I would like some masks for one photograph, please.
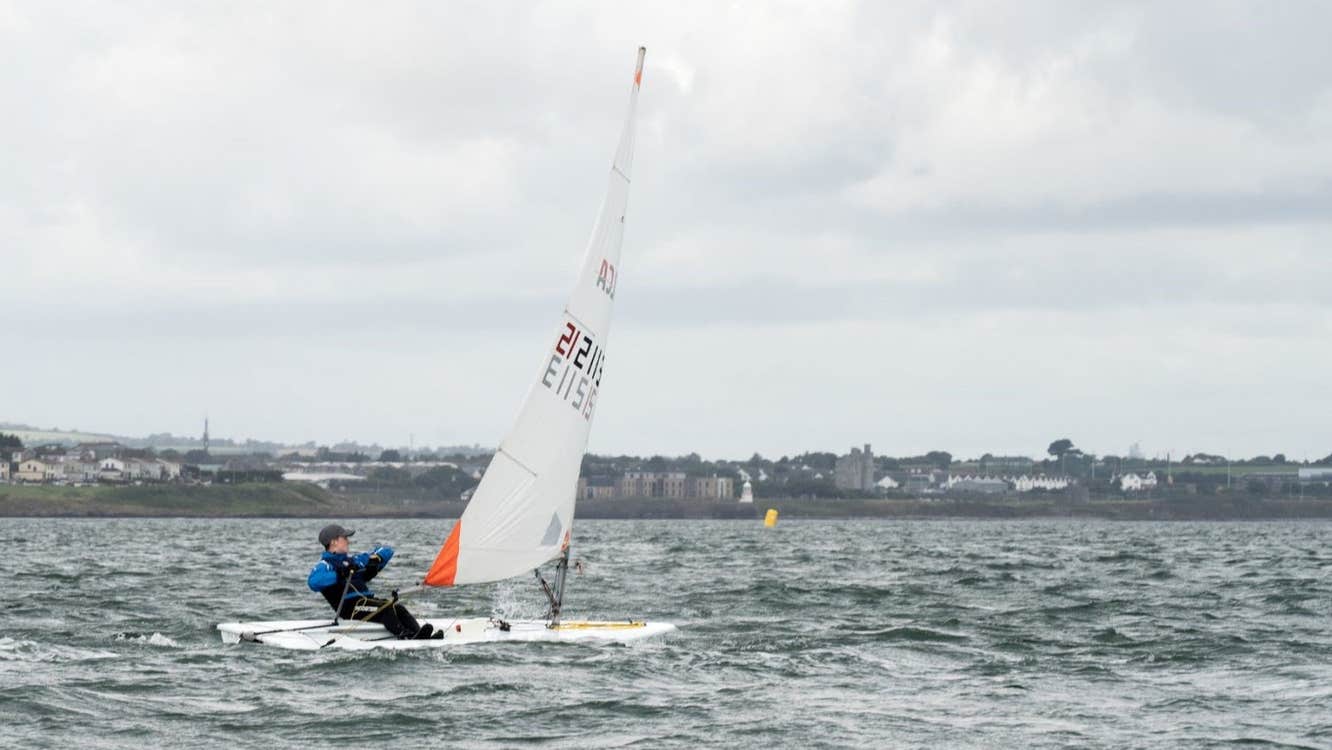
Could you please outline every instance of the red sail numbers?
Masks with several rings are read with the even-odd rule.
[[[564,330],[557,341],[542,378],[542,384],[551,390],[586,419],[590,419],[601,377],[604,361],[604,350],[594,342],[591,336],[571,322],[566,322]]]

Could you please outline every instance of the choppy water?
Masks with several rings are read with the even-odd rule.
[[[588,570],[569,584],[570,615],[673,619],[682,631],[664,639],[626,647],[547,644],[472,646],[444,652],[387,654],[293,653],[249,645],[222,646],[212,627],[219,620],[324,616],[324,602],[304,588],[304,575],[317,556],[317,521],[84,520],[0,519],[7,602],[0,616],[0,747],[240,746],[618,746],[1127,747],[1264,746],[1332,747],[1332,524],[893,521],[787,522],[770,531],[753,522],[585,521],[578,525],[574,550]],[[371,521],[356,523],[358,542],[393,542],[400,553],[380,580],[403,584],[431,560],[449,522]],[[431,594],[414,607],[425,615],[458,612],[539,617],[542,599],[530,580]]]

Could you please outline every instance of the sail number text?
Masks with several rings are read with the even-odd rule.
[[[615,295],[615,291],[617,280],[617,274],[615,266],[604,258],[601,263],[596,284],[597,287],[613,300]]]
[[[542,379],[543,384],[582,415],[586,419],[590,419],[600,382],[604,361],[604,350],[594,342],[590,335],[580,330],[571,322],[565,322],[565,328],[558,338]]]

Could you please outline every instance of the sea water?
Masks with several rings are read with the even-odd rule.
[[[13,747],[562,747],[1332,747],[1332,525],[1325,523],[1125,523],[1090,521],[782,521],[772,530],[755,521],[583,521],[576,526],[573,556],[584,564],[566,591],[568,617],[673,620],[680,632],[635,645],[500,644],[411,653],[288,652],[251,644],[223,645],[213,627],[219,621],[324,617],[328,607],[303,581],[318,555],[317,530],[329,520],[355,527],[354,547],[391,543],[398,553],[375,585],[383,591],[413,582],[430,563],[452,522],[423,520],[0,519],[5,604],[0,613],[0,746]],[[544,600],[533,578],[430,592],[410,602],[420,615],[542,616]]]

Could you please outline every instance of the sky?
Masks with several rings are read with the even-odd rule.
[[[496,445],[539,367],[594,219],[624,114],[636,47],[648,47],[617,304],[591,451],[737,458],[873,445],[876,453],[1039,454],[1057,437],[1093,452],[1272,454],[1315,460],[1332,452],[1332,82],[1332,6],[1325,3],[1187,2],[439,3],[0,3],[0,309],[9,333],[0,355],[0,420],[122,434],[198,433],[207,413],[215,436],[290,441]]]

